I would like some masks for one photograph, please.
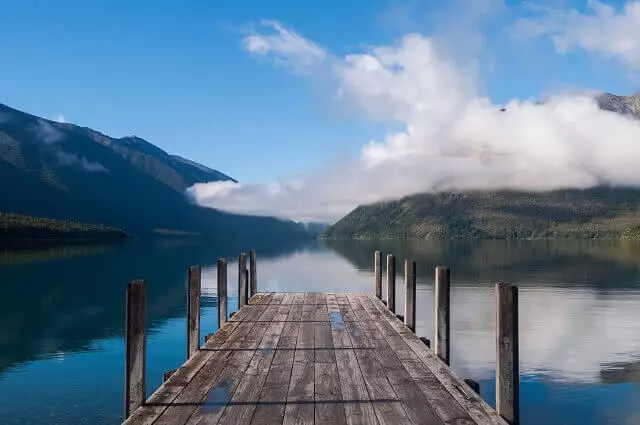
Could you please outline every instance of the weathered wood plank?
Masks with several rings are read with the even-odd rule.
[[[249,297],[251,297],[257,293],[258,284],[257,279],[257,265],[256,250],[250,250],[249,270],[249,274],[250,288]]]
[[[200,346],[200,306],[201,284],[201,266],[190,266],[188,273],[187,296],[187,340],[186,338],[187,351],[186,355],[188,359],[194,355],[198,350]]]
[[[495,285],[497,313],[496,333],[497,351],[496,376],[496,411],[510,424],[515,425],[519,423],[519,349],[518,316],[518,289],[514,286],[503,282]]]
[[[146,285],[144,280],[136,280],[128,284],[126,294],[125,347],[126,356],[125,363],[125,418],[127,418],[144,403],[146,396],[145,390],[146,360]]]
[[[408,328],[415,332],[416,291],[416,262],[411,260],[405,260],[405,307],[404,322]]]
[[[398,335],[402,336],[405,342],[416,354],[419,359],[427,368],[438,381],[441,387],[447,391],[462,407],[476,424],[504,425],[507,423],[467,385],[456,375],[454,371],[446,366],[416,335],[411,332],[400,332],[404,325],[396,318],[391,316],[383,315],[384,318],[398,331]],[[368,296],[371,303],[381,312],[387,310],[383,304],[379,302],[372,296]]]
[[[258,346],[258,350],[255,351],[252,359],[231,399],[230,403],[225,409],[219,423],[222,424],[246,424],[250,423],[254,414],[264,384],[267,378],[278,342],[284,328],[284,322],[272,322],[267,330]]]
[[[336,361],[343,400],[347,401],[344,405],[344,410],[347,424],[352,425],[364,425],[377,424],[378,422],[357,358],[354,350],[336,350]],[[333,344],[337,344],[336,339]]]
[[[381,251],[375,251],[374,256],[374,286],[375,296],[380,299],[382,296],[382,255]]]
[[[124,423],[128,425],[148,425],[153,423],[167,408],[183,390],[195,377],[207,363],[210,359],[228,355],[224,351],[220,351],[228,341],[236,340],[243,337],[250,330],[250,324],[246,325],[245,328],[238,329],[240,323],[228,322],[210,338],[206,341],[204,349],[199,351],[187,362],[172,374],[167,381],[156,390],[142,407],[135,411],[133,415]]]
[[[246,255],[244,252],[239,255],[238,266],[238,309],[247,304],[248,303],[246,273]]]
[[[218,313],[218,319],[220,328],[226,323],[227,319],[227,291],[228,287],[227,276],[227,262],[226,258],[222,258],[217,261],[217,291]]]
[[[342,403],[337,403],[342,400],[342,395],[337,367],[334,355],[333,362],[315,362],[314,386],[315,408],[315,424],[322,424],[335,425],[346,424],[346,420],[344,408]]]
[[[435,270],[435,291],[434,298],[435,302],[434,333],[434,343],[435,353],[445,364],[449,365],[450,361],[450,272],[448,268],[439,266]]]
[[[314,424],[314,407],[315,387],[314,382],[315,370],[313,361],[308,362],[304,361],[295,361],[293,364],[291,374],[284,417],[283,424],[287,425],[292,424]]]
[[[387,273],[386,278],[387,276],[387,306],[391,312],[395,312],[395,302],[396,298],[395,293],[395,277],[396,273],[395,268],[395,258],[393,254],[388,254],[387,257],[386,269]]]

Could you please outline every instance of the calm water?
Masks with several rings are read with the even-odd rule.
[[[113,424],[122,421],[124,353],[123,348],[125,283],[138,277],[148,279],[148,394],[160,385],[163,371],[182,365],[185,354],[185,286],[188,265],[203,264],[203,287],[202,335],[217,329],[214,261],[221,256],[235,257],[241,249],[255,248],[258,252],[259,289],[271,291],[371,291],[373,250],[380,249],[418,261],[418,335],[432,337],[432,277],[434,265],[449,265],[452,270],[452,366],[460,375],[480,381],[483,398],[494,405],[495,330],[493,283],[502,280],[520,285],[521,406],[522,424],[640,424],[640,246],[613,242],[346,242],[293,244],[252,241],[250,247],[205,245],[166,242],[134,243],[118,247],[79,247],[31,251],[0,251],[0,424]],[[236,307],[234,263],[230,263],[230,311]],[[399,283],[397,291],[402,308],[403,290]]]

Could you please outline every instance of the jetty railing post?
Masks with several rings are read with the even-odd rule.
[[[374,278],[375,294],[377,298],[382,299],[382,259],[382,255],[381,251],[375,251],[374,258]]]
[[[246,270],[246,255],[244,252],[240,254],[238,264],[238,309],[239,309],[246,304],[246,293],[247,289],[246,278],[247,277]]]
[[[226,258],[220,258],[217,263],[217,287],[218,309],[218,315],[219,325],[220,329],[226,322],[227,318],[227,262]]]
[[[125,419],[145,402],[146,346],[146,285],[144,280],[136,280],[128,284],[126,294],[125,353]]]
[[[450,364],[450,272],[449,268],[438,266],[435,270],[435,293],[434,297],[435,301],[434,333],[435,345],[435,354],[448,365]]]
[[[395,258],[392,254],[388,254],[387,257],[387,306],[391,312],[395,312]]]
[[[201,266],[190,266],[188,274],[187,303],[187,360],[198,351],[200,344],[200,307],[201,285]]]
[[[416,262],[411,260],[405,259],[405,307],[404,322],[407,327],[415,332],[415,322],[416,292]]]
[[[496,296],[496,333],[497,353],[496,376],[496,410],[510,425],[519,425],[519,345],[518,322],[518,290],[516,286],[504,283],[498,283],[495,288]]]
[[[251,250],[250,253],[249,270],[250,276],[250,293],[249,298],[253,297],[257,292],[257,273],[256,254],[256,250]]]

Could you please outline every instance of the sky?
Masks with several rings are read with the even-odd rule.
[[[90,127],[115,137],[137,135],[163,148],[229,174],[240,181],[240,185],[203,185],[192,189],[201,204],[241,213],[281,216],[298,220],[336,220],[356,205],[423,191],[505,186],[534,188],[585,187],[598,183],[635,184],[640,178],[635,170],[633,140],[639,140],[637,124],[598,112],[576,93],[597,90],[629,95],[640,90],[640,1],[552,1],[522,2],[499,0],[276,1],[79,1],[3,1],[0,17],[0,102],[36,115]],[[602,136],[611,139],[612,151],[603,158],[593,153]],[[555,98],[545,107],[533,107],[533,100]],[[495,116],[495,108],[511,104],[506,114]],[[577,119],[588,125],[574,126]]]

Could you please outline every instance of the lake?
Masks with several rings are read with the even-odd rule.
[[[484,400],[495,406],[495,315],[494,282],[507,281],[520,287],[521,424],[640,424],[640,245],[615,241],[318,241],[297,242],[254,240],[241,247],[214,241],[204,244],[192,241],[162,240],[132,242],[119,246],[75,246],[34,250],[0,250],[0,424],[116,424],[122,420],[124,393],[124,329],[126,283],[137,278],[147,279],[148,301],[147,391],[150,395],[161,383],[163,371],[176,368],[185,361],[185,289],[188,266],[203,265],[202,336],[217,329],[215,263],[220,256],[229,257],[229,311],[237,309],[237,254],[242,250],[257,249],[259,291],[307,291],[360,292],[373,290],[373,252],[378,249],[418,262],[417,334],[433,338],[433,269],[437,264],[451,267],[452,368],[462,376],[478,380]],[[397,309],[403,308],[402,263],[397,263]]]

